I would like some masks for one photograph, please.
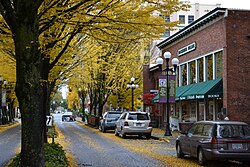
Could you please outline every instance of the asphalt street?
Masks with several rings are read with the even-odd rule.
[[[1,133],[0,134],[0,167],[4,167],[8,162],[11,158],[15,156],[17,152],[17,148],[20,146],[21,140],[21,128],[20,124],[12,128],[7,130]]]
[[[68,144],[69,148],[68,148],[71,153],[73,153],[77,162],[78,166],[83,166],[104,167],[158,167],[165,166],[160,162],[146,156],[133,152],[128,149],[121,146],[91,130],[83,127],[79,125],[74,122],[62,122],[60,114],[56,114],[54,117],[57,125],[60,130],[64,135]]]

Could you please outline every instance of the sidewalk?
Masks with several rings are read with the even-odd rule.
[[[172,136],[164,136],[165,132],[165,130],[158,128],[153,128],[152,134],[152,138],[153,138],[166,141],[166,142],[170,142],[170,140],[174,140],[175,142],[176,138],[181,134],[177,131],[171,131]]]

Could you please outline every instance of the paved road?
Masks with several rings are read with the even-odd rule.
[[[55,114],[54,117],[57,125],[64,135],[69,145],[69,151],[73,153],[79,166],[107,167],[158,167],[165,166],[160,162],[146,156],[131,151],[115,143],[107,138],[102,136],[95,132],[90,129],[82,127],[74,122],[62,122],[59,114]]]
[[[0,167],[1,167],[5,166],[12,157],[16,155],[17,148],[20,146],[21,140],[21,126],[19,125],[7,130],[1,133],[0,134]]]

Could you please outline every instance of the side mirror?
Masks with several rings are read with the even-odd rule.
[[[100,120],[103,119],[103,116],[100,116]]]

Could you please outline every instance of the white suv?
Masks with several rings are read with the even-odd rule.
[[[116,136],[120,135],[123,139],[126,135],[139,135],[140,137],[144,135],[149,139],[151,136],[152,129],[150,117],[148,113],[144,112],[136,112],[132,111],[130,112],[124,112],[117,121],[116,123],[115,134]]]

